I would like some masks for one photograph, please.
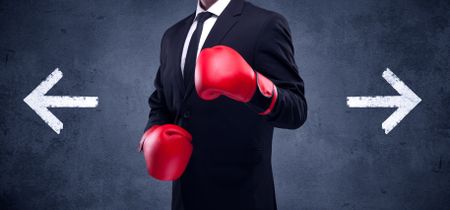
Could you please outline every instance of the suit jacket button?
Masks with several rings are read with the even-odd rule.
[[[189,118],[190,117],[190,113],[191,112],[188,111],[184,112],[183,117],[185,118]]]

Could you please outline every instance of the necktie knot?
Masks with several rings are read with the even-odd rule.
[[[208,19],[212,16],[213,16],[213,14],[209,12],[202,12],[198,14],[196,18],[196,20],[198,23],[202,23]]]

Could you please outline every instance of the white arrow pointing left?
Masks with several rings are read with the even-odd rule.
[[[57,68],[28,95],[28,96],[24,98],[24,102],[30,106],[58,135],[63,128],[63,123],[54,115],[50,112],[48,108],[95,108],[98,104],[98,97],[64,96],[49,96],[45,95],[63,76],[62,72]]]

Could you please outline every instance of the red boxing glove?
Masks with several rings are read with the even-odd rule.
[[[157,179],[166,181],[178,179],[184,171],[189,161],[192,151],[192,147],[191,143],[192,137],[190,133],[181,127],[171,124],[166,124],[161,126],[155,125],[153,126],[145,132],[140,142],[140,151],[143,151],[146,164],[149,175]]]
[[[277,90],[275,85],[268,79],[261,74],[253,70],[240,54],[230,47],[224,46],[213,46],[215,47],[203,49],[198,56],[195,74],[195,85],[197,93],[202,100],[212,100],[222,95],[226,96],[237,101],[247,103],[262,115],[270,114],[275,105],[277,98]]]

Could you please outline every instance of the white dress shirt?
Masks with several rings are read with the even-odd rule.
[[[213,14],[213,16],[212,16],[204,22],[203,27],[200,38],[199,43],[197,54],[197,57],[207,37],[214,25],[218,17],[224,11],[228,4],[229,4],[230,0],[219,0],[213,4],[207,11]],[[189,45],[189,43],[194,32],[197,26],[197,22],[194,17],[194,21],[191,26],[189,30],[186,38],[184,44],[182,54],[180,65],[181,65],[182,74],[184,75],[184,69],[185,61]],[[200,13],[206,11],[201,7],[200,4],[200,0],[198,0],[195,17]]]

